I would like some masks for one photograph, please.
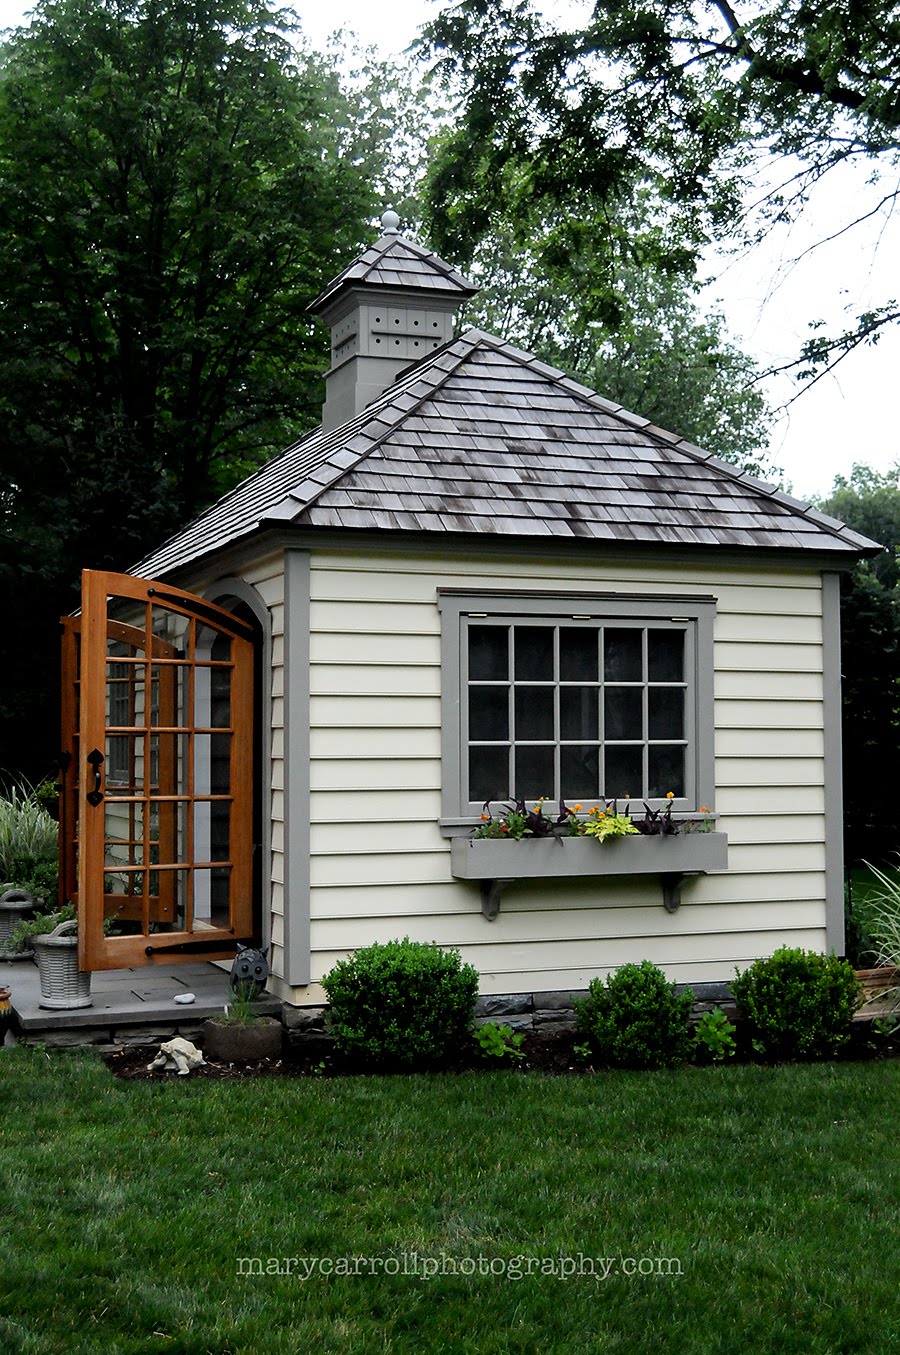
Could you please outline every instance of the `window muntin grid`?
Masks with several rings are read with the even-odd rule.
[[[487,616],[464,618],[462,653],[462,786],[470,806],[517,796],[579,802],[626,797],[658,803],[671,791],[678,806],[690,805],[695,797],[693,768],[694,722],[693,621],[614,618],[577,620],[532,618],[517,620]]]

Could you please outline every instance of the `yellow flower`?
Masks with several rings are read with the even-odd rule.
[[[674,792],[670,791],[666,793],[666,798],[670,800],[674,798],[675,798],[675,796]]]
[[[582,805],[577,803],[574,807],[574,811],[577,812],[582,810]]]
[[[600,819],[604,819],[606,817],[606,813],[605,811],[601,811],[597,814]]]

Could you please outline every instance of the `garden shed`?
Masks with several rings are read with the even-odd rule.
[[[270,944],[271,991],[297,1007],[322,1004],[321,977],[350,950],[403,936],[457,947],[479,971],[483,995],[570,993],[627,961],[654,960],[677,982],[717,982],[782,944],[843,951],[839,573],[878,548],[846,527],[616,405],[500,339],[471,328],[454,336],[455,311],[476,289],[436,255],[398,233],[394,214],[385,214],[382,237],[335,279],[312,307],[332,328],[332,355],[322,427],[281,453],[124,576],[86,573],[82,615],[69,623],[67,837],[81,846],[67,855],[68,889],[82,900],[81,966],[103,968],[232,955],[236,938]],[[613,842],[472,840],[487,800],[495,808],[513,796],[590,808],[606,799],[670,811],[694,831]],[[122,919],[125,935],[104,936],[104,915]]]

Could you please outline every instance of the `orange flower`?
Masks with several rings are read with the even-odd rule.
[[[574,807],[574,812],[577,812],[582,810],[583,806],[580,804],[576,804]]]
[[[710,813],[709,809],[705,806],[701,806],[700,808],[700,812],[703,813]]]
[[[481,821],[486,822],[490,820],[490,815],[483,813],[481,816]]]
[[[666,798],[670,800],[674,798],[675,798],[675,796],[674,792],[670,791],[666,793]]]

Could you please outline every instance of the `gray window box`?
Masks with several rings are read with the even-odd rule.
[[[481,881],[482,910],[488,919],[496,918],[503,886],[520,879],[642,875],[659,875],[662,884],[664,906],[674,912],[680,904],[680,883],[685,876],[727,869],[727,835],[722,832],[688,832],[666,836],[635,835],[602,843],[586,837],[509,841],[493,839],[456,838],[451,841],[451,872],[455,878]]]

